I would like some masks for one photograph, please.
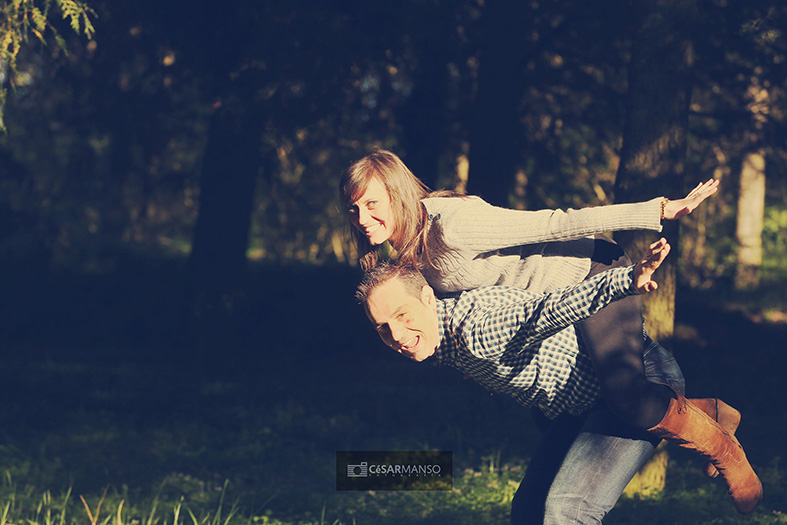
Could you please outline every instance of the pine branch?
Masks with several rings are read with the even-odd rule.
[[[55,27],[49,21],[50,10],[53,0],[39,0],[37,7],[36,0],[13,0],[3,2],[0,12],[0,73],[7,75],[10,86],[14,87],[18,76],[17,57],[23,45],[27,43],[30,33],[41,43],[45,45],[49,39],[54,39],[57,46],[66,51],[66,43]],[[74,32],[91,40],[95,32],[92,19],[97,17],[96,12],[85,3],[79,0],[54,0],[55,5],[61,10],[62,19],[67,21]],[[3,87],[0,91],[0,132],[6,132],[3,116],[7,93]],[[43,3],[43,11],[39,6]]]

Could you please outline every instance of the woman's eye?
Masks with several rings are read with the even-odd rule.
[[[367,202],[367,208],[369,209],[373,209],[376,207],[377,203],[377,201],[371,201]]]

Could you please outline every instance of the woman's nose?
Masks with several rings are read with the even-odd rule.
[[[364,208],[360,208],[357,215],[358,223],[358,224],[362,226],[365,225],[368,221],[370,217],[370,213],[366,210]]]

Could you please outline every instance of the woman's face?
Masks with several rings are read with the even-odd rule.
[[[379,245],[389,239],[393,232],[395,225],[395,221],[391,209],[391,199],[384,185],[376,178],[372,178],[366,190],[359,199],[352,204],[348,211],[351,224],[368,238],[370,245]]]

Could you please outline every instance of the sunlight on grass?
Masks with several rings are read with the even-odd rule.
[[[228,505],[225,499],[229,482],[225,481],[214,510],[193,509],[183,502],[188,498],[184,494],[176,501],[163,501],[158,494],[151,499],[127,503],[126,498],[108,488],[99,496],[93,495],[86,497],[80,494],[78,498],[82,505],[74,502],[70,488],[61,497],[53,497],[49,491],[38,492],[32,485],[18,486],[10,474],[6,473],[3,485],[0,489],[0,501],[2,505],[0,520],[1,524],[24,523],[28,525],[64,525],[89,523],[93,525],[131,525],[135,524],[156,525],[179,525],[183,524],[220,525],[266,522],[252,517],[240,517],[237,500]]]
[[[92,525],[232,525],[249,524],[272,525],[333,525],[375,523],[384,524],[414,523],[438,525],[448,523],[459,525],[483,523],[489,525],[507,523],[510,504],[524,471],[522,466],[503,465],[492,469],[486,464],[479,469],[467,469],[455,477],[453,491],[378,491],[325,493],[309,508],[290,509],[288,515],[265,508],[271,499],[262,503],[258,511],[249,513],[236,497],[230,504],[231,485],[226,481],[209,506],[189,504],[202,490],[200,484],[182,484],[177,486],[185,491],[178,497],[164,497],[161,491],[151,498],[141,498],[135,501],[106,488],[101,495],[79,496],[76,502],[69,491],[56,497],[48,491],[39,491],[28,485],[21,486],[7,473],[0,489],[0,523],[24,523],[30,525],[72,525],[88,523]],[[690,523],[694,524],[753,523],[775,524],[787,523],[787,517],[779,510],[768,510],[767,502],[753,515],[745,518],[735,514],[720,483],[701,481],[698,468],[680,465],[671,467],[669,487],[661,496],[644,500],[633,498],[623,498],[604,522],[609,524],[642,523]],[[762,473],[765,486],[780,487],[784,474],[774,466]]]

